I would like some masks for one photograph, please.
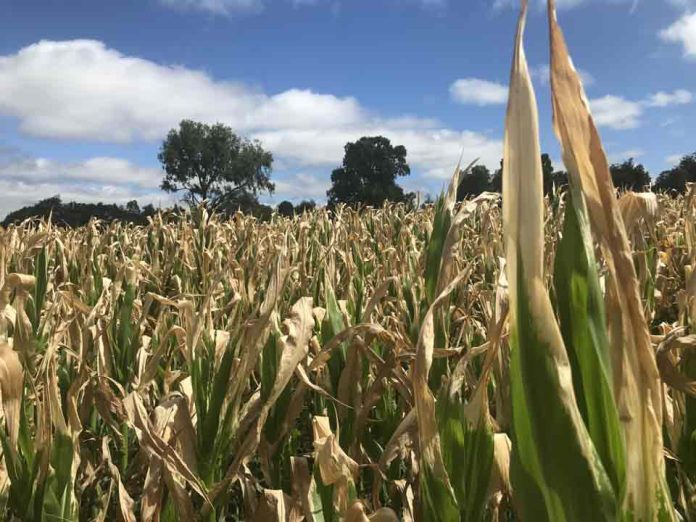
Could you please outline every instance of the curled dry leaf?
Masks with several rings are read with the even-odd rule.
[[[631,250],[612,182],[607,159],[579,76],[571,60],[562,31],[558,23],[554,0],[548,0],[548,13],[551,49],[551,77],[554,130],[561,144],[563,159],[569,173],[570,181],[582,190],[595,239],[599,242],[609,273],[607,293],[607,303],[616,399],[623,424],[626,447],[626,485],[622,509],[638,519],[652,520],[669,500],[665,474],[662,434],[662,389],[649,335]],[[667,510],[666,518],[672,519],[674,514]]]
[[[688,377],[679,371],[677,367],[683,355],[681,352],[686,351],[693,352],[687,356],[693,356],[696,352],[696,335],[679,336],[682,330],[676,330],[666,337],[664,341],[659,344],[656,353],[656,359],[662,380],[668,385],[678,390],[696,397],[696,381]]]
[[[134,392],[123,399],[129,422],[135,431],[138,439],[145,450],[153,453],[160,458],[169,472],[182,477],[206,502],[210,503],[205,486],[200,479],[192,470],[186,462],[183,455],[167,442],[158,434],[148,418],[145,408],[139,395]]]
[[[105,436],[102,440],[102,456],[110,473],[117,484],[118,490],[118,499],[119,513],[122,520],[126,522],[136,522],[134,510],[135,503],[123,484],[118,467],[113,463],[109,448],[109,438]]]
[[[354,501],[346,512],[345,522],[396,522],[399,520],[395,512],[389,508],[381,508],[377,510],[372,514],[368,516],[366,513],[365,505],[359,501]]]
[[[642,220],[649,224],[653,224],[658,216],[659,210],[656,194],[651,192],[627,192],[619,198],[618,203],[619,208],[624,223],[631,227],[636,226]]]
[[[24,371],[18,355],[7,342],[0,342],[0,390],[2,401],[3,413],[7,424],[7,428],[12,445],[16,448],[20,424],[20,401],[22,400],[24,383]]]
[[[344,452],[331,430],[328,417],[320,416],[315,416],[312,420],[314,439],[314,445],[315,465],[318,466],[322,482],[326,485],[335,485],[334,494],[334,501],[338,508],[339,513],[344,513],[348,506],[348,485],[355,480],[358,470],[358,464]]]
[[[283,491],[281,490],[272,490],[264,489],[258,503],[256,511],[253,518],[253,522],[285,522],[288,520],[289,510],[287,509]]]

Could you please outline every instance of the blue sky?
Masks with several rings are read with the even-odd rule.
[[[517,5],[515,0],[152,0],[93,1],[89,0],[4,0],[0,12],[0,214],[59,192],[64,200],[169,203],[157,188],[162,174],[155,155],[163,136],[183,118],[225,122],[245,136],[260,139],[274,154],[277,192],[265,200],[275,205],[283,199],[324,198],[331,170],[341,162],[344,143],[364,135],[382,134],[407,147],[413,174],[402,182],[408,189],[436,193],[446,182],[463,148],[465,160],[477,158],[493,169],[500,160],[507,80]],[[584,76],[586,89],[610,159],[616,162],[632,156],[646,165],[653,176],[670,167],[678,156],[696,151],[696,0],[558,0],[560,17],[575,63]],[[538,97],[543,145],[560,169],[558,148],[552,133],[547,75],[548,52],[545,14],[540,0],[534,0],[525,43]]]

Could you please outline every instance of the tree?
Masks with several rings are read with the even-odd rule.
[[[500,167],[494,173],[491,179],[490,190],[494,192],[502,193],[502,184],[503,162],[502,158],[500,162]]]
[[[138,214],[140,213],[140,208],[138,203],[137,200],[132,200],[127,202],[125,209],[129,212],[131,213]]]
[[[554,173],[553,165],[549,155],[546,153],[542,153],[541,157],[541,161],[543,181],[543,186],[544,194],[547,195],[551,193],[553,189],[554,181],[561,178],[555,175],[559,173]],[[502,180],[503,160],[501,160],[499,169],[495,171],[491,179],[490,190],[496,192],[502,193]]]
[[[273,192],[274,186],[270,179],[273,158],[271,153],[264,150],[259,142],[246,139],[235,134],[231,128],[220,123],[211,125],[184,119],[177,129],[172,129],[163,142],[158,157],[166,174],[161,185],[162,190],[172,193],[182,192],[184,200],[191,204],[204,203],[213,208],[236,209],[258,201],[258,194],[264,191]]]
[[[551,177],[552,181],[552,186],[555,186],[557,188],[566,187],[568,184],[568,173],[565,171],[554,171]]]
[[[115,204],[62,202],[60,196],[55,196],[39,201],[38,203],[21,208],[8,214],[0,225],[5,227],[13,223],[18,223],[27,219],[42,218],[46,219],[50,216],[53,223],[64,226],[74,227],[86,225],[93,217],[105,222],[119,221],[143,225],[148,222],[144,214],[132,212]]]
[[[629,190],[639,192],[644,191],[646,186],[650,185],[650,178],[649,174],[645,169],[643,165],[634,163],[633,157],[619,164],[611,164],[610,171],[613,183],[615,187],[624,190]]]
[[[334,170],[331,175],[332,186],[327,193],[329,207],[334,206],[339,203],[343,203],[355,206],[360,204],[377,207],[382,205],[386,201],[403,202],[413,200],[413,194],[405,194],[402,188],[396,184],[395,179],[399,176],[405,176],[410,174],[410,168],[406,160],[407,151],[403,145],[392,146],[390,140],[381,136],[374,137],[363,137],[354,143],[347,143],[345,147],[345,153],[342,166]]]
[[[552,162],[549,155],[547,153],[543,153],[541,156],[542,171],[543,181],[543,191],[546,196],[551,193],[553,189],[553,178],[554,170]]]
[[[301,214],[305,212],[314,210],[316,207],[316,201],[309,199],[311,200],[304,200],[299,203],[295,208],[295,214]]]
[[[488,189],[491,182],[490,172],[484,165],[475,165],[461,177],[460,183],[457,192],[457,200],[461,201],[466,198],[477,196]]]
[[[686,189],[686,182],[696,182],[696,153],[682,157],[678,165],[671,169],[663,172],[658,176],[654,185],[654,190],[661,192],[665,192],[684,193]]]
[[[278,213],[283,216],[288,217],[292,217],[294,214],[294,208],[293,204],[289,201],[285,200],[280,203],[277,208]]]
[[[652,188],[657,192],[666,192],[683,194],[686,189],[686,178],[683,171],[677,167],[661,172],[658,176]]]

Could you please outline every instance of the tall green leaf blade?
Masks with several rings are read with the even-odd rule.
[[[625,482],[625,451],[620,423],[613,392],[612,375],[603,301],[593,250],[583,197],[577,190],[571,187],[566,208],[562,239],[556,252],[554,282],[561,330],[571,365],[574,388],[579,410],[616,493],[620,498]]]
[[[421,471],[420,482],[420,509],[422,520],[426,522],[454,521],[459,519],[459,510],[455,499],[452,494],[452,488],[443,482],[433,471],[429,466],[425,465]]]
[[[570,363],[545,285],[544,268],[544,219],[543,186],[536,100],[522,42],[526,20],[527,2],[523,1],[517,29],[511,73],[505,133],[503,173],[503,219],[510,303],[511,345],[510,377],[512,404],[512,448],[515,453],[512,488],[524,517],[529,519],[532,512],[541,520],[566,521],[615,520],[618,514],[618,503],[610,481],[590,438],[575,400]],[[534,486],[519,483],[520,478],[531,480]]]
[[[473,424],[465,415],[464,404],[446,392],[441,395],[436,405],[438,425],[443,460],[457,501],[461,521],[482,521],[485,511],[493,459],[494,444],[492,432],[485,422],[485,418],[481,414],[477,424]]]
[[[517,489],[520,477],[527,476],[533,480],[542,496],[549,520],[560,521],[617,520],[618,504],[612,485],[578,412],[567,384],[561,382],[571,368],[560,366],[547,335],[548,321],[554,321],[550,302],[544,311],[549,316],[543,319],[530,309],[529,303],[538,300],[539,296],[530,295],[520,277],[518,308],[511,349],[511,389],[513,417],[513,452],[518,454],[512,465],[523,468],[513,473],[513,489],[521,502],[538,514],[541,500],[537,497],[524,498],[520,495],[534,493],[530,488]]]

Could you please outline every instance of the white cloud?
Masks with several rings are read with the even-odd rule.
[[[631,101],[619,96],[609,95],[590,101],[594,119],[598,126],[603,126],[619,130],[637,128],[641,123],[641,119],[646,108],[664,108],[670,106],[687,104],[693,102],[693,96],[691,92],[683,89],[677,89],[671,92],[659,91],[639,101]]]
[[[66,163],[58,162],[43,158],[36,158],[14,155],[0,161],[0,177],[7,179],[16,178],[28,183],[54,182],[60,180],[71,183],[91,182],[112,185],[131,185],[139,189],[157,189],[162,177],[162,173],[159,169],[140,167],[124,159],[111,157],[96,157],[78,162]]]
[[[330,182],[328,176],[321,177],[316,175],[305,173],[298,173],[293,175],[274,180],[276,190],[272,198],[278,202],[284,200],[296,201],[309,199],[322,200],[326,198],[326,193],[330,187]]]
[[[96,186],[90,185],[86,186],[80,185],[67,186],[63,183],[51,182],[44,182],[36,184],[19,181],[0,179],[0,218],[4,218],[8,213],[23,207],[34,204],[44,199],[60,195],[62,202],[73,202],[92,203],[99,202],[123,205],[129,201],[136,200],[141,207],[147,204],[152,204],[156,207],[164,207],[171,206],[174,202],[169,196],[161,192],[135,192],[125,187],[108,185]]]
[[[460,132],[447,129],[432,128],[412,129],[391,126],[388,120],[382,126],[377,122],[359,129],[335,129],[317,130],[307,129],[266,131],[256,135],[268,148],[280,157],[288,168],[321,167],[331,168],[340,164],[345,144],[366,135],[385,135],[395,144],[403,144],[407,149],[407,159],[412,167],[431,178],[450,178],[461,150],[468,161],[481,157],[481,163],[491,166],[498,164],[502,150],[502,141],[490,139],[481,134],[469,131]]]
[[[206,12],[215,15],[229,15],[237,13],[253,13],[261,11],[264,6],[262,0],[158,0],[163,5],[172,8],[181,10]]]
[[[459,155],[458,133],[443,128],[434,121],[420,118],[380,119],[363,108],[356,99],[295,89],[269,95],[239,83],[217,81],[202,72],[182,67],[160,65],[150,61],[124,55],[97,41],[77,40],[60,42],[43,41],[25,48],[15,54],[0,57],[0,113],[16,117],[22,132],[33,136],[123,142],[138,140],[159,140],[184,117],[209,122],[221,121],[246,134],[269,140],[267,145],[280,154],[288,142],[296,143],[287,154],[301,164],[312,165],[334,163],[340,159],[342,147],[347,139],[356,139],[362,135],[376,132],[399,133],[414,141],[441,143],[447,134],[451,148],[446,161],[452,161]],[[315,142],[297,142],[300,137],[314,137]],[[412,148],[420,148],[417,143],[411,143]]]
[[[340,163],[345,143],[367,135],[385,134],[394,144],[405,144],[414,173],[432,177],[450,176],[462,148],[466,161],[480,156],[482,164],[497,166],[502,149],[502,141],[471,131],[457,131],[446,127],[435,120],[415,117],[383,118],[365,109],[355,98],[321,94],[308,90],[291,89],[275,94],[268,94],[240,83],[216,80],[202,72],[179,66],[166,66],[120,53],[97,41],[76,40],[59,42],[43,41],[22,49],[15,54],[0,56],[0,115],[15,117],[22,133],[38,137],[111,142],[149,141],[155,144],[184,117],[206,122],[223,122],[242,134],[261,140],[276,158],[276,172],[291,174],[315,168],[326,171]],[[133,166],[119,165],[115,159],[100,158],[100,169],[83,165],[53,169],[53,179],[73,179],[81,172],[89,179],[126,177],[135,184],[140,174],[132,174]],[[50,169],[39,170],[48,181]]]
[[[157,0],[161,5],[174,9],[182,11],[197,11],[214,15],[229,16],[237,14],[253,14],[262,12],[266,7],[269,2],[265,0]],[[338,0],[331,1],[327,0],[286,0],[294,7],[315,6],[324,4],[328,4],[334,14],[337,14],[342,3]],[[444,9],[448,4],[448,0],[405,0],[408,2],[417,5],[426,9]]]
[[[696,58],[696,12],[692,13],[686,13],[668,27],[660,31],[659,35],[661,39],[667,42],[681,44],[683,49],[683,56],[691,59]]]
[[[545,85],[550,84],[550,68],[549,64],[542,64],[531,68],[530,73],[533,78],[539,81],[540,84]],[[595,83],[595,78],[588,71],[581,69],[577,69],[579,75],[585,87],[589,87]]]
[[[454,81],[449,88],[449,92],[452,99],[457,102],[463,104],[472,104],[482,106],[486,105],[503,104],[507,102],[508,89],[506,85],[476,78],[465,78]]]
[[[294,89],[270,96],[238,83],[215,81],[202,72],[182,67],[161,65],[138,58],[125,56],[97,41],[85,40],[59,42],[43,41],[20,50],[17,54],[0,57],[0,113],[18,117],[21,131],[35,136],[125,142],[136,139],[157,140],[184,117],[208,122],[223,121],[242,131],[261,128],[298,127],[318,128],[352,124],[366,117],[356,100]]]
[[[691,92],[683,89],[678,89],[670,93],[661,91],[648,97],[645,102],[646,106],[657,107],[664,107],[672,105],[681,105],[691,103],[693,96]]]
[[[674,166],[678,165],[684,155],[685,154],[673,154],[666,157],[665,158],[665,163],[666,163],[671,166]]]
[[[171,201],[171,197],[158,190],[162,175],[158,169],[137,166],[123,159],[108,157],[97,157],[78,162],[68,163],[54,161],[43,158],[32,158],[8,149],[1,149],[0,154],[0,217],[8,212],[55,195],[60,195],[64,201],[117,203],[122,204],[134,199],[143,204],[161,202],[166,205]]]
[[[608,155],[609,159],[612,163],[619,163],[625,161],[629,159],[636,159],[644,155],[645,153],[644,149],[635,148],[611,153]]]
[[[683,11],[688,11],[692,10],[696,8],[696,0],[666,0],[666,2],[674,7]]]
[[[558,10],[572,9],[592,2],[592,0],[556,0],[556,6]],[[508,8],[519,8],[519,0],[493,0],[493,9],[498,10]],[[595,3],[603,3],[601,2],[616,4],[630,4],[630,12],[632,13],[638,6],[639,0],[595,0]],[[534,3],[538,9],[544,9],[548,0],[536,0]],[[672,0],[676,2],[685,1],[690,1],[688,0]]]
[[[634,128],[640,126],[640,118],[642,114],[642,108],[639,102],[630,101],[618,96],[608,95],[591,101],[592,114],[597,125],[621,130]]]
[[[416,0],[416,2],[425,8],[433,8],[440,9],[446,7],[448,4],[448,0]]]

